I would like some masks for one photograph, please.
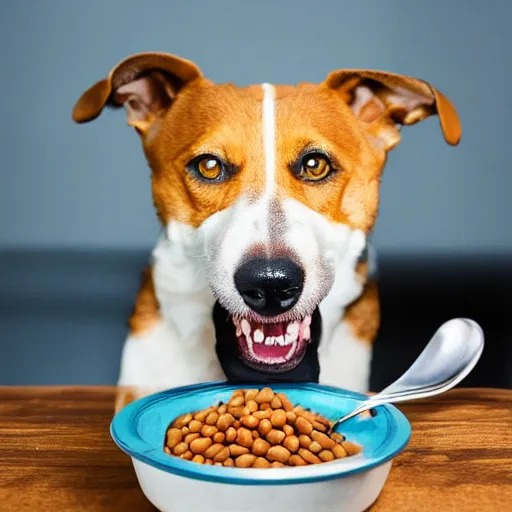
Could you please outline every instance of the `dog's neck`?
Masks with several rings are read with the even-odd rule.
[[[203,237],[201,231],[177,222],[171,221],[160,237],[152,253],[153,275],[155,290],[163,319],[175,330],[180,339],[187,343],[211,343],[214,336],[214,330],[212,316],[213,308],[216,300],[208,284],[205,271],[207,258]],[[355,270],[361,258],[349,252],[336,269],[334,283],[329,293],[319,305],[322,318],[322,335],[319,350],[327,350],[333,330],[342,320],[345,308],[361,294],[364,284],[364,278]]]

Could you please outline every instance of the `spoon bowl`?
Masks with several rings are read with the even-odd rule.
[[[372,396],[351,412],[338,419],[334,424],[331,430],[335,429],[338,425],[366,410],[385,403],[393,403],[430,397],[447,391],[455,386],[470,373],[478,361],[482,353],[484,345],[484,335],[480,326],[473,320],[462,318],[457,318],[448,321],[441,326],[419,356],[407,371],[397,380],[379,393]]]

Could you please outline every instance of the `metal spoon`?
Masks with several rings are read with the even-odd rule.
[[[484,345],[484,335],[480,326],[474,320],[458,318],[446,322],[439,328],[428,344],[409,369],[397,380],[379,393],[370,397],[350,413],[341,417],[333,424],[331,431],[335,430],[339,424],[367,410],[386,403],[393,403],[424,398],[443,393],[454,387],[469,374],[478,361],[482,353]]]

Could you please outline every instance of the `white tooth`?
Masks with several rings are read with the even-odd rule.
[[[236,331],[236,336],[239,337],[241,336],[242,332],[239,326],[237,324]]]
[[[251,327],[249,322],[245,319],[244,318],[241,322],[241,328],[243,333],[247,336],[251,333]]]
[[[274,338],[270,336],[265,339],[265,345],[269,346],[274,345]]]
[[[262,343],[264,339],[264,335],[262,330],[258,329],[254,332],[254,342],[257,343]]]
[[[304,327],[309,327],[311,324],[312,319],[311,316],[307,315],[303,320],[303,322],[302,322]]]
[[[284,346],[285,344],[285,340],[283,335],[282,335],[275,337],[275,343],[280,346]]]
[[[310,330],[309,326],[305,326],[307,327],[304,327],[302,337],[305,340],[310,340],[311,336]]]
[[[298,335],[299,329],[299,323],[297,322],[293,322],[287,325],[287,333],[291,335],[296,337]]]
[[[294,343],[296,341],[297,337],[298,336],[289,335],[291,334],[286,334],[284,338],[285,342],[284,344],[286,345],[290,345]]]

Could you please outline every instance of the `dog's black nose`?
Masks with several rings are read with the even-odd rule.
[[[270,259],[256,258],[247,261],[238,268],[234,277],[236,287],[246,304],[257,313],[264,316],[273,316],[284,312],[292,308],[300,297],[304,283],[304,271],[295,263],[289,259]]]

